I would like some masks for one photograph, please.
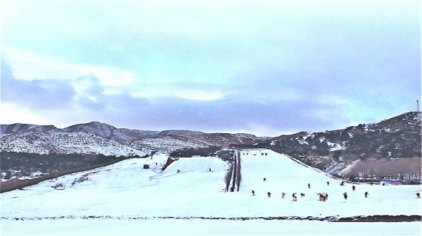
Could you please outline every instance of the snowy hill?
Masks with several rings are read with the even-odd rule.
[[[83,154],[100,154],[108,156],[132,156],[136,155],[140,156],[144,156],[146,153],[140,150],[135,149],[126,145],[121,144],[115,141],[107,139],[91,134],[80,132],[76,133],[58,132],[53,132],[26,132],[13,135],[5,135],[0,140],[0,151],[27,153],[48,154],[53,153],[70,154],[74,153]]]
[[[103,138],[110,139],[120,143],[128,144],[133,141],[141,138],[145,138],[150,137],[158,133],[154,131],[149,131],[133,130],[121,128],[117,128],[113,126],[104,123],[98,122],[89,122],[91,123],[73,125],[63,129],[65,132],[69,132],[73,133],[76,132],[80,132],[97,135]]]
[[[50,130],[57,129],[55,126],[51,125],[41,125],[25,124],[15,123],[17,124],[5,125],[0,125],[0,138],[2,135],[15,133],[32,132],[30,131],[37,132],[46,132]]]
[[[184,148],[192,148],[214,146],[228,147],[233,144],[250,144],[263,139],[250,134],[210,133],[205,133],[197,131],[171,130],[159,131],[152,131],[134,130],[119,128],[100,122],[89,122],[91,123],[77,124],[61,129],[51,126],[44,126],[25,124],[21,124],[1,125],[0,146],[0,151],[15,152],[23,152],[43,154],[44,153],[79,153],[83,154],[97,152],[98,154],[131,156],[132,154],[149,153],[152,151],[169,152]],[[114,149],[119,145],[120,154]],[[65,148],[55,144],[66,144]]]
[[[7,232],[29,232],[29,228],[22,227],[10,228],[20,221],[31,227],[33,221],[41,222],[53,220],[57,223],[75,220],[89,219],[93,222],[107,222],[111,220],[126,221],[137,219],[155,219],[157,226],[162,223],[156,219],[246,219],[252,220],[261,217],[289,217],[293,219],[318,219],[335,220],[344,217],[350,217],[378,215],[420,215],[420,200],[414,195],[422,190],[420,185],[406,186],[387,186],[363,184],[354,184],[357,190],[353,191],[351,182],[340,187],[340,180],[334,179],[322,172],[304,166],[283,155],[267,150],[243,150],[241,155],[242,177],[240,192],[224,192],[224,178],[228,169],[228,163],[214,157],[202,157],[180,158],[162,172],[161,168],[169,157],[165,154],[154,155],[152,159],[128,159],[109,166],[57,178],[20,190],[1,194],[2,208],[1,216],[3,225]],[[318,201],[317,191],[328,193],[329,197],[325,202]],[[291,200],[291,195],[295,191],[298,195],[297,203]],[[350,195],[346,201],[343,196],[344,191]],[[281,192],[286,192],[286,198],[281,198]],[[368,198],[363,197],[365,192],[369,192]],[[260,152],[267,152],[266,156],[259,155]],[[150,165],[150,169],[144,169],[145,164]],[[271,198],[267,196],[267,192],[272,192]],[[255,190],[255,197],[251,193],[251,189]],[[299,193],[304,193],[305,197],[300,197]]]
[[[361,124],[356,126],[352,126],[345,129],[313,133],[303,132],[291,135],[283,135],[272,139],[259,145],[270,148],[275,151],[288,154],[304,163],[318,168],[328,173],[350,177],[357,177],[357,174],[364,175],[365,178],[371,178],[374,176],[386,176],[398,173],[412,175],[421,175],[420,168],[414,168],[416,163],[420,163],[421,157],[421,112],[410,112],[375,124]],[[380,167],[384,166],[382,162],[389,159],[403,159],[388,169]],[[356,160],[361,160],[361,168],[350,168],[350,165],[357,164]],[[343,171],[348,168],[354,171],[348,172]],[[376,163],[372,160],[379,160],[380,163]],[[393,169],[395,165],[398,169]]]

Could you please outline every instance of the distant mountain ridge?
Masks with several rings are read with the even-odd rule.
[[[197,131],[181,130],[147,131],[121,128],[117,128],[111,125],[95,121],[87,123],[72,125],[68,127],[61,129],[51,125],[16,124],[4,125],[0,125],[0,151],[46,154],[52,153],[59,154],[61,153],[66,154],[74,153],[85,154],[92,154],[94,153],[106,155],[129,156],[138,155],[142,156],[154,151],[169,152],[183,148],[201,148],[211,146],[227,147],[234,144],[251,144],[262,140],[263,139],[251,134],[207,133]]]
[[[380,175],[386,171],[379,168],[384,160],[406,159],[417,158],[413,161],[397,162],[392,170],[405,169],[409,174],[420,175],[421,163],[421,118],[422,116],[420,112],[410,112],[373,124],[360,124],[356,126],[351,126],[344,129],[312,133],[302,132],[295,134],[278,136],[259,144],[278,152],[287,154],[304,163],[318,168],[324,171],[336,175],[343,176],[354,176],[359,175],[363,178],[369,178],[367,176]],[[357,165],[361,169],[351,168]],[[376,159],[379,164],[373,164]],[[408,165],[400,167],[397,165]]]
[[[0,125],[0,136],[3,134],[20,133],[32,131],[39,132],[43,132],[55,129],[58,129],[53,125],[38,125],[30,124],[14,123],[16,124],[6,125]]]

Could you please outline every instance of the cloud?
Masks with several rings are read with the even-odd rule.
[[[266,132],[276,133],[329,126],[332,121],[326,120],[310,115],[322,109],[327,109],[331,112],[336,111],[336,106],[332,105],[328,106],[322,103],[298,100],[294,101],[288,100],[260,100],[240,96],[220,97],[216,99],[199,99],[195,97],[185,97],[169,94],[159,97],[135,97],[122,93],[110,95],[105,93],[97,77],[81,77],[74,81],[65,81],[52,79],[27,81],[14,78],[11,68],[3,60],[2,65],[2,102],[8,105],[8,111],[11,103],[33,111],[31,115],[36,122],[44,119],[44,123],[50,122],[57,125],[69,125],[78,122],[84,122],[95,120],[106,122],[122,127],[159,130],[168,129],[190,129],[214,132],[218,131],[249,132],[256,132],[257,127]],[[193,83],[192,87],[196,89],[203,89],[212,85],[206,86]],[[76,80],[78,88],[74,89],[72,85]],[[212,94],[200,94],[197,96],[215,96]]]
[[[13,101],[30,107],[34,109],[42,108],[43,109],[50,109],[67,106],[72,102],[75,92],[72,86],[63,81],[57,80],[35,80],[29,81],[16,79],[13,75],[11,67],[3,60],[1,62],[1,100],[6,102]]]
[[[122,126],[141,129],[161,130],[166,129],[187,129],[214,132],[250,132],[265,135],[276,135],[286,132],[295,132],[303,130],[318,130],[332,127],[347,120],[340,114],[335,114],[339,107],[333,103],[329,105],[313,101],[305,101],[299,100],[295,102],[287,101],[259,101],[236,97],[223,99],[215,101],[202,101],[178,98],[162,98],[148,99],[136,98],[122,94],[102,97],[101,103],[108,105],[100,110],[95,110],[98,117],[103,117],[102,121],[114,124],[118,123]],[[321,115],[323,110],[327,116],[336,116],[336,122]]]
[[[228,90],[224,85],[220,85],[211,83],[194,83],[196,82],[189,83],[186,82],[182,83],[170,83],[146,84],[133,89],[130,93],[131,96],[139,98],[156,99],[168,97],[177,98],[196,101],[215,101],[219,100],[224,99],[227,94]]]
[[[358,123],[373,122],[414,109],[414,102],[420,95],[420,67],[419,2],[350,2],[344,3],[318,2],[234,2],[228,1],[206,2],[159,2],[131,1],[124,4],[114,1],[98,4],[94,2],[70,2],[62,3],[39,1],[31,3],[9,3],[5,5],[3,26],[2,51],[13,69],[2,73],[2,102],[22,104],[35,115],[40,109],[53,123],[71,123],[99,120],[116,126],[159,130],[176,128],[215,131],[231,130],[275,133],[338,128]]]
[[[96,66],[83,64],[71,63],[56,58],[20,48],[2,47],[2,55],[14,66],[14,73],[17,78],[28,81],[33,80],[40,79],[44,80],[48,79],[61,80],[74,80],[80,77],[97,77],[102,86],[123,89],[133,85],[135,79],[135,75],[131,71],[113,67]]]

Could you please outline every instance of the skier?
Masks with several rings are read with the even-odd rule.
[[[312,188],[311,187],[310,183],[308,183],[308,189]]]
[[[321,201],[325,202],[328,198],[328,194],[326,193],[317,193],[317,194],[319,197],[319,201]]]
[[[296,193],[292,193],[292,201],[295,202],[297,201],[297,198]]]
[[[347,200],[348,194],[347,196],[347,192],[344,192],[343,195],[345,200]]]
[[[369,194],[370,193],[366,192],[364,193],[365,197],[366,198],[367,198]]]

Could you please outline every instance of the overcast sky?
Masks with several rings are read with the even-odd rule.
[[[0,123],[20,123],[52,124],[61,127],[83,122],[100,121],[119,127],[149,130],[182,129],[199,130],[207,132],[248,132],[260,135],[276,135],[301,131],[317,131],[341,128],[362,123],[375,122],[416,109],[416,101],[420,96],[420,4],[416,1],[275,1],[167,1],[1,1],[1,106]]]

